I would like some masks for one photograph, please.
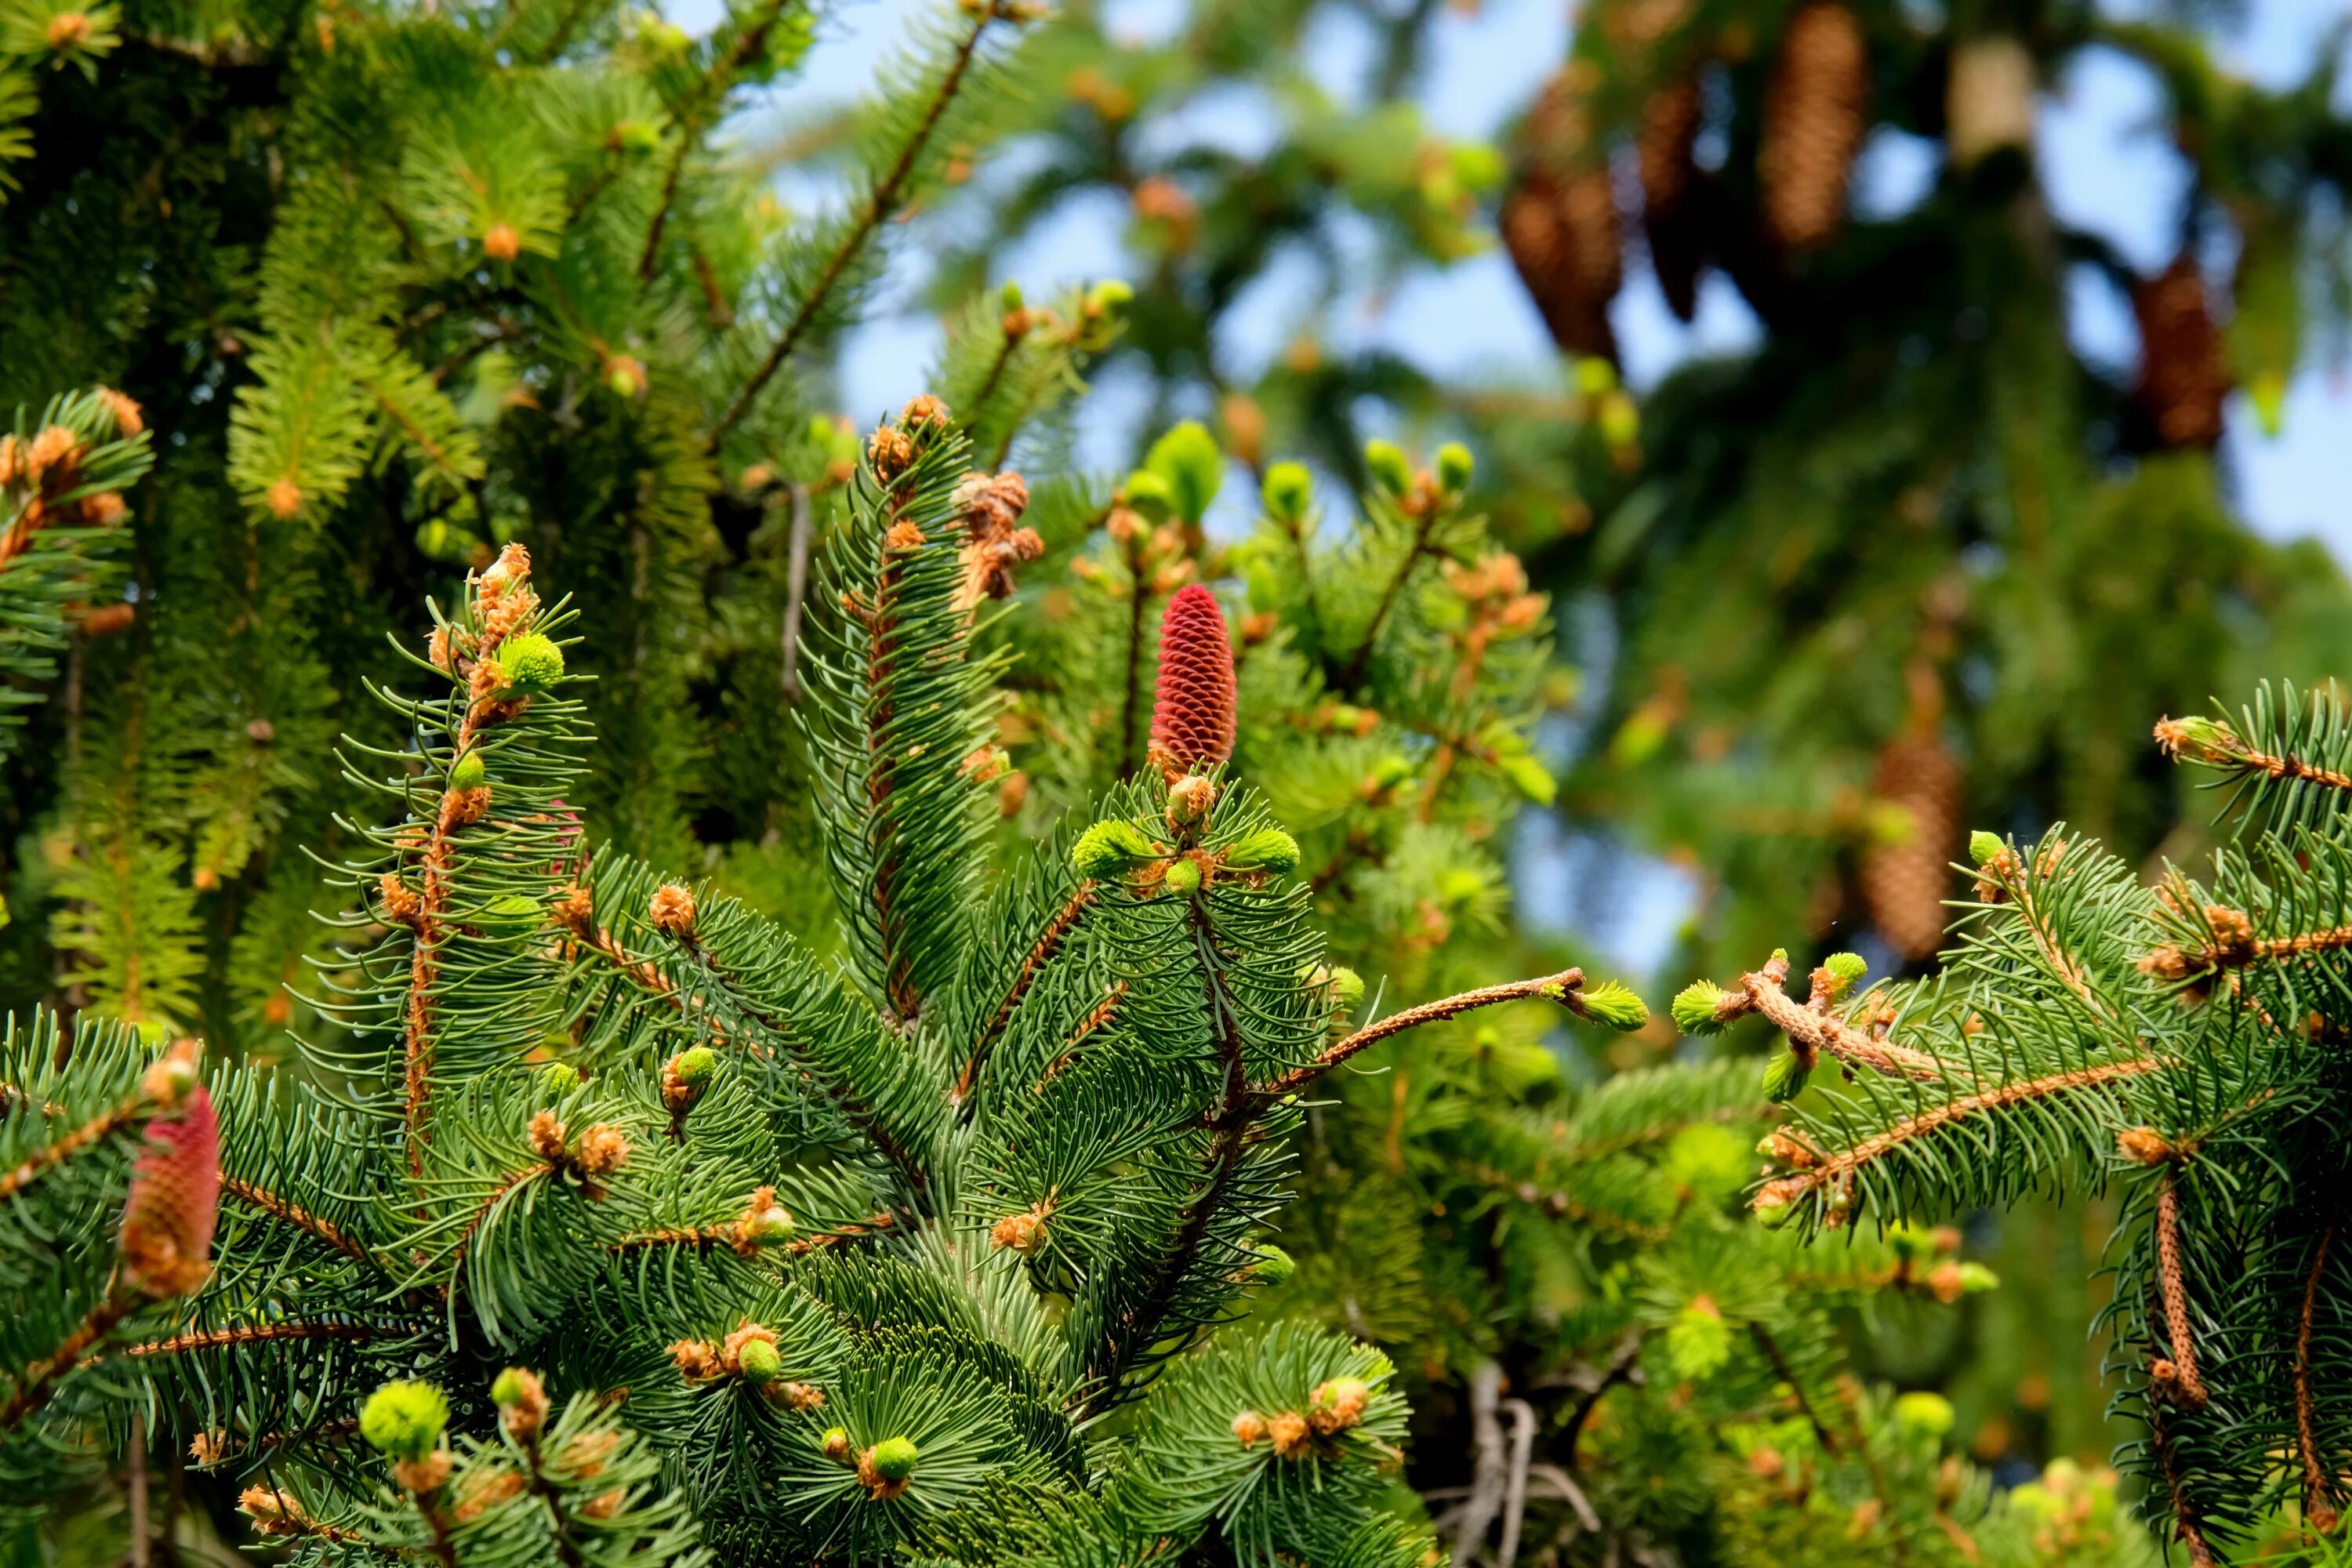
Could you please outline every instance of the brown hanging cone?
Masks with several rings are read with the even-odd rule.
[[[1776,239],[1792,250],[1821,245],[1835,232],[1843,213],[1849,171],[1866,131],[1869,62],[1864,37],[1853,15],[1842,5],[1820,1],[1799,9],[1788,26],[1767,100],[1758,168],[1766,221]]]
[[[2141,367],[2136,395],[2162,445],[2168,447],[2210,447],[2219,441],[2223,426],[2223,403],[2231,384],[2223,341],[2210,314],[2205,281],[2194,258],[2184,250],[2163,273],[2141,281],[2133,290],[2133,303],[2142,343]]]
[[[1564,71],[1548,85],[1521,131],[1520,174],[1502,205],[1500,226],[1506,247],[1558,346],[1569,352],[1615,360],[1616,347],[1606,310],[1623,278],[1618,216],[1606,160],[1591,152],[1587,113]]]
[[[1947,922],[1941,902],[1950,889],[1949,864],[1958,852],[1963,806],[1963,778],[1958,763],[1933,736],[1915,735],[1894,740],[1878,755],[1873,792],[1883,804],[1902,808],[1910,829],[1900,840],[1874,844],[1864,856],[1861,870],[1862,893],[1874,926],[1908,961],[1931,955],[1940,945]]]
[[[1700,83],[1694,78],[1658,89],[1645,102],[1638,148],[1639,170],[1643,199],[1643,223],[1653,267],[1670,309],[1685,323],[1694,320],[1697,280],[1702,264],[1702,244],[1692,187],[1699,175],[1692,157],[1702,118]]]

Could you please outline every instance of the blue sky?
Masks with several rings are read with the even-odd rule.
[[[2105,235],[2135,264],[2151,270],[2169,257],[2185,170],[2153,121],[2157,90],[2144,70],[2118,55],[2086,55],[2045,100],[2036,153],[2052,203],[2061,218]],[[1348,336],[1392,347],[1438,375],[1455,380],[1538,380],[1553,374],[1548,339],[1502,255],[1492,251],[1381,296],[1350,300],[1339,328]],[[2343,455],[2352,445],[2352,389],[2340,367],[2308,365],[2292,387],[2283,435],[2265,439],[2248,418],[2233,418],[2224,457],[2245,514],[2276,538],[2318,532],[2352,563],[2352,495]],[[1434,25],[1434,49],[1416,94],[1433,128],[1457,137],[1490,137],[1563,58],[1569,35],[1566,0],[1488,0],[1447,7]],[[1691,327],[1673,320],[1644,268],[1633,267],[1614,312],[1632,381],[1643,386],[1690,354],[1738,349],[1756,326],[1735,289],[1713,278]],[[834,13],[809,68],[759,115],[800,116],[860,85],[924,0],[849,0]],[[2283,84],[2304,75],[2330,27],[2352,14],[2352,0],[2250,0],[2243,26],[2220,39],[2229,67],[2263,83]],[[1006,261],[1005,272],[1034,290],[1129,269],[1119,243],[1127,215],[1116,202],[1076,206]],[[919,388],[940,336],[937,322],[900,309],[862,329],[851,345],[844,399],[854,410],[880,410]],[[1277,266],[1238,308],[1225,348],[1229,374],[1246,374],[1280,349],[1307,277]],[[1885,132],[1864,153],[1854,198],[1864,212],[1900,210],[1934,177],[1932,146]],[[2076,342],[2097,362],[2126,367],[2137,352],[2127,304],[2111,287],[2085,276],[2069,300]],[[1272,119],[1264,105],[1239,94],[1200,104],[1158,133],[1249,148],[1270,138]],[[1330,12],[1304,55],[1334,95],[1357,97],[1370,66],[1370,40],[1350,18]],[[1106,465],[1120,459],[1141,406],[1136,387],[1100,387],[1083,424],[1082,454]],[[1174,25],[1182,0],[1111,0],[1112,25],[1145,37]],[[919,255],[903,254],[893,270],[890,300],[908,301],[923,272]],[[689,29],[709,25],[718,0],[672,0],[672,15]],[[787,186],[787,198],[805,205],[827,199],[823,186]]]

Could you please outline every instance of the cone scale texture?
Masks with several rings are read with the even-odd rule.
[[[188,1294],[204,1282],[218,1208],[219,1185],[217,1120],[206,1089],[197,1086],[176,1114],[150,1123],[146,1146],[132,1172],[121,1223],[122,1269],[126,1283],[157,1299]]]
[[[1174,595],[1164,613],[1150,739],[1150,757],[1170,775],[1213,767],[1231,758],[1235,734],[1235,680],[1231,644],[1224,618],[1213,592],[1194,584]]]

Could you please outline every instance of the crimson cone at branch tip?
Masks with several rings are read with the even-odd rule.
[[[121,1248],[125,1282],[150,1297],[160,1299],[188,1294],[202,1285],[209,1270],[208,1258],[217,1215],[219,1184],[217,1120],[206,1089],[199,1085],[191,1089],[176,1111],[149,1123],[145,1148],[133,1169],[121,1220]]]
[[[1181,589],[1170,601],[1163,617],[1150,742],[1151,758],[1171,774],[1216,765],[1231,758],[1235,734],[1235,682],[1231,644],[1224,617],[1213,594],[1203,585],[1192,584]]]

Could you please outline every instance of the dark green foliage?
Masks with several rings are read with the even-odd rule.
[[[2151,1510],[2200,1563],[2261,1543],[2301,1561],[2329,1561],[2342,1508],[2336,1234],[2343,1140],[2336,1130],[2334,1049],[2345,991],[2343,714],[2331,699],[2266,692],[2238,719],[2169,720],[2157,728],[2168,751],[2216,770],[2231,834],[2202,881],[2168,865],[2152,888],[2101,847],[2056,828],[2038,842],[1982,846],[1976,907],[1963,916],[1941,978],[1867,994],[1852,1009],[1801,1009],[1790,1039],[1858,1059],[1849,1018],[1893,1016],[1880,1047],[1905,1053],[1895,1072],[1871,1071],[1809,1108],[1756,1206],[1771,1220],[1811,1230],[2117,1184],[2125,1191],[2114,1257],[2119,1284],[2107,1316],[2125,1406],[2144,1426],[2128,1456],[2147,1482]]]

